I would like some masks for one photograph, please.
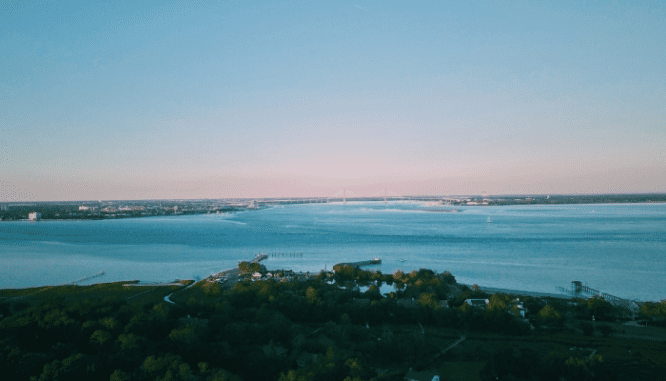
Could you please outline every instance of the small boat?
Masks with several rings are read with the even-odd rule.
[[[405,259],[400,259],[400,262],[405,262]]]
[[[490,217],[487,218],[487,223],[492,223],[492,221]]]

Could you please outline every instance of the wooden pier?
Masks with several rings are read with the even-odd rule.
[[[268,255],[266,254],[257,254],[253,260],[252,259],[251,263],[258,263],[268,258]]]
[[[600,291],[583,284],[581,281],[573,281],[571,290],[567,290],[561,287],[558,287],[559,290],[564,292],[573,297],[578,297],[595,296],[603,299],[615,306],[626,308],[634,312],[638,312],[639,308],[639,305],[636,301],[617,297]]]

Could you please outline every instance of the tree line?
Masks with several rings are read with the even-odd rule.
[[[440,353],[440,349],[411,326],[442,327],[468,332],[482,332],[520,336],[529,335],[534,325],[556,331],[563,329],[564,314],[571,312],[583,317],[593,313],[601,319],[612,319],[616,311],[602,300],[590,299],[575,305],[526,297],[525,304],[533,313],[529,320],[522,319],[509,295],[484,293],[476,287],[461,287],[449,272],[439,274],[427,269],[389,274],[366,271],[350,266],[343,266],[335,270],[300,279],[241,280],[226,290],[219,283],[205,280],[200,283],[202,294],[175,305],[160,302],[138,306],[112,298],[77,301],[54,299],[36,306],[0,306],[4,318],[0,322],[0,369],[18,379],[41,381],[74,379],[145,380],[330,380],[402,380],[405,369],[426,369]],[[532,358],[553,374],[549,379],[558,380],[579,365],[575,359],[546,357]],[[471,307],[465,299],[486,299],[490,301],[484,309]],[[384,284],[394,286],[394,291],[382,295],[379,288]],[[460,295],[449,297],[452,286],[463,288]],[[251,263],[243,272],[249,275],[257,268]],[[506,353],[508,363],[521,361]],[[400,300],[413,300],[414,304],[404,305]],[[448,308],[441,305],[443,300],[448,301]],[[596,379],[585,372],[586,379]],[[659,310],[646,308],[646,313]]]

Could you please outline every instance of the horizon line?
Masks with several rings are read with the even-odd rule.
[[[40,200],[0,201],[0,204],[19,203],[45,203],[66,202],[70,203],[83,202],[99,202],[122,201],[191,201],[214,200],[271,200],[294,199],[331,199],[344,198],[341,196],[279,196],[275,197],[230,197],[208,198],[167,198],[163,199],[157,198],[135,199],[106,199],[74,200],[54,200],[48,201]],[[611,196],[666,196],[666,193],[648,192],[635,192],[633,193],[518,193],[496,194],[480,194],[476,193],[460,194],[408,194],[400,196],[386,196],[386,198],[395,199],[410,197],[430,197],[434,198],[441,197],[487,197],[532,196],[538,197],[545,196]],[[348,199],[371,198],[383,198],[383,196],[370,195],[366,196],[357,195],[346,197]]]

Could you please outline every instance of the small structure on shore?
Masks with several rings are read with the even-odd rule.
[[[489,299],[466,299],[464,302],[473,307],[482,308],[484,308],[484,310],[489,303]]]

